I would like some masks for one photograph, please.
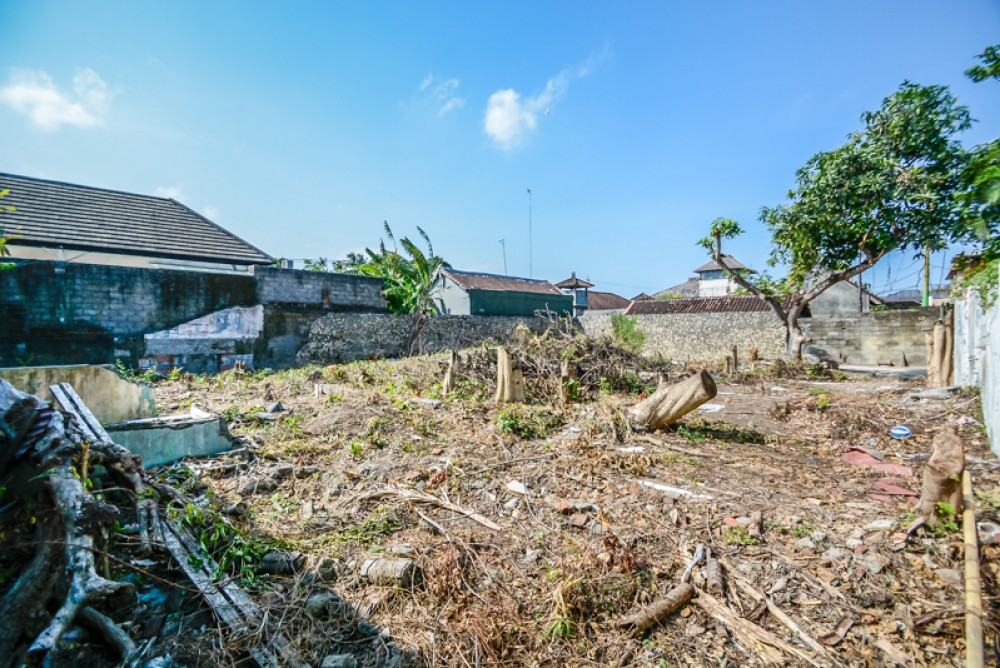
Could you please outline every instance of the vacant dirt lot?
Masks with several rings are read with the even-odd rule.
[[[666,370],[668,382],[684,373],[594,351],[564,350],[577,364],[576,400],[564,406],[558,402],[558,345],[520,351],[528,386],[528,403],[498,408],[491,402],[490,350],[469,352],[456,392],[440,397],[445,355],[271,373],[231,372],[209,378],[182,376],[155,387],[161,411],[184,411],[194,404],[226,415],[244,447],[230,455],[161,469],[160,478],[180,485],[193,502],[182,513],[217,558],[268,609],[272,623],[245,637],[221,637],[193,594],[169,614],[151,604],[135,615],[161,616],[182,634],[171,644],[156,639],[150,655],[170,651],[187,665],[239,661],[248,646],[266,643],[279,626],[307,662],[367,665],[504,666],[964,665],[961,518],[946,517],[932,530],[921,527],[908,536],[922,467],[937,429],[955,424],[966,443],[982,522],[994,520],[1000,501],[997,466],[978,425],[978,398],[967,394],[916,400],[920,382],[879,379],[836,379],[820,370],[752,363],[733,377],[717,376],[719,396],[670,430],[645,435],[631,430],[623,413]],[[688,603],[643,634],[618,624],[675,589],[698,547],[712,555],[689,572],[697,593]],[[988,657],[993,654],[997,545],[982,547]],[[385,557],[400,579],[374,577],[366,560]],[[889,433],[896,424],[910,427],[912,437],[896,441]],[[855,447],[853,457],[875,463],[875,469],[842,460]],[[158,581],[146,591],[170,590]]]

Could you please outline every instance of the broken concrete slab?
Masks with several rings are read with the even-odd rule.
[[[211,456],[232,449],[232,438],[225,420],[222,416],[199,417],[191,415],[179,415],[126,421],[107,426],[107,430],[114,441],[120,445],[141,456],[146,468],[172,462],[187,457],[198,457]]]
[[[70,384],[98,420],[104,425],[156,416],[156,410],[152,388],[149,384],[125,378],[109,365],[53,365],[49,366],[14,367],[0,368],[0,377],[9,382],[20,391],[37,396],[47,401],[55,400],[48,387],[62,383]]]

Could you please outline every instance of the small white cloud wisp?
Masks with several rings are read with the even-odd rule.
[[[511,88],[499,90],[491,95],[488,101],[484,122],[484,130],[498,148],[509,150],[521,145],[530,133],[537,128],[539,115],[549,115],[552,106],[564,97],[573,81],[588,76],[597,64],[607,56],[605,52],[580,64],[567,68],[548,80],[544,89],[536,96],[524,97],[517,91]]]
[[[73,79],[71,92],[58,87],[50,75],[43,71],[15,70],[11,72],[7,84],[0,89],[0,103],[24,115],[37,127],[46,131],[54,131],[64,126],[84,128],[92,127],[102,123],[110,105],[111,95],[107,85],[93,69],[86,68],[77,72]]]
[[[456,94],[460,85],[460,80],[455,78],[443,79],[429,73],[422,81],[419,88],[420,92],[424,94],[425,98],[437,108],[437,116],[441,117],[464,106],[465,100]]]

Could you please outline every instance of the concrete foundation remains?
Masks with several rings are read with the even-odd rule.
[[[49,386],[61,383],[70,383],[94,415],[103,424],[114,423],[156,416],[156,411],[152,387],[147,384],[126,379],[111,367],[102,365],[55,365],[53,366],[15,367],[0,368],[0,376],[20,391],[35,395],[47,401],[54,401]]]
[[[222,416],[178,415],[174,416],[129,421],[107,426],[108,433],[115,442],[142,457],[143,465],[147,468],[189,457],[211,456],[231,449],[232,438],[225,420]]]

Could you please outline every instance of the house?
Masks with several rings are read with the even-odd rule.
[[[537,311],[550,311],[560,316],[567,316],[573,313],[574,297],[563,293],[549,281],[476,272],[461,271],[450,268],[441,268],[435,280],[432,297],[435,308],[441,315],[479,315],[534,316]]]
[[[555,287],[559,288],[563,293],[573,297],[574,316],[578,316],[589,309],[588,290],[595,285],[577,277],[573,271],[571,277],[556,284]]]
[[[683,283],[655,293],[654,297],[659,299],[670,298],[718,297],[731,294],[738,289],[738,285],[729,277],[718,263],[714,259],[693,271],[698,275],[690,278]],[[723,255],[729,268],[741,274],[752,274],[757,273],[731,256]]]
[[[13,260],[41,260],[102,265],[226,273],[252,273],[251,267],[274,264],[274,258],[174,199],[130,193],[10,174],[0,173],[0,190],[10,190],[1,203],[16,210],[2,214],[0,222],[3,232],[13,237],[7,245]]]
[[[589,308],[590,312],[610,311],[622,311],[628,307],[631,301],[615,293],[591,290],[589,293]]]

